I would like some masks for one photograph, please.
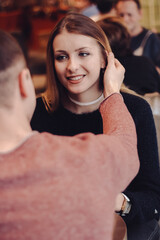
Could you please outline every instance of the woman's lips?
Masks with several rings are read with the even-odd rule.
[[[86,75],[80,75],[76,76],[71,76],[67,77],[67,80],[69,80],[69,82],[74,83],[75,83],[75,84],[80,82],[85,76]]]

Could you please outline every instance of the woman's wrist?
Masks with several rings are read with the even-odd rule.
[[[123,98],[120,92],[111,92],[113,93],[108,94],[110,93],[105,94],[107,95],[103,94],[104,96],[104,100],[115,94],[118,94]]]
[[[110,89],[112,90],[106,89],[108,90],[104,90],[103,93],[104,97],[106,98],[115,93],[120,93],[120,91],[118,90]]]
[[[122,195],[124,199],[123,200],[121,207],[121,209],[119,210],[114,211],[119,214],[121,216],[126,216],[128,213],[129,215],[129,213],[131,209],[131,204],[130,200],[126,195],[122,193],[121,195]]]

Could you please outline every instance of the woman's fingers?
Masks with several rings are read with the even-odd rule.
[[[119,61],[119,60],[115,58],[115,60],[114,58],[116,68],[121,68],[121,70],[125,72],[125,68],[123,66]]]
[[[109,52],[107,57],[108,59],[108,66],[106,67],[109,67],[113,65],[114,65],[114,54],[111,52]]]
[[[111,52],[109,52],[108,55],[108,62],[104,75],[104,94],[106,97],[111,94],[115,92],[119,92],[120,90],[120,88],[124,78],[125,69],[124,68],[118,60],[114,58],[114,54]]]

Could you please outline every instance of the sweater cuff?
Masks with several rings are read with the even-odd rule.
[[[123,95],[122,97],[121,93],[116,92],[111,94],[102,101],[99,108],[101,108],[101,104],[102,106],[104,102],[108,100],[107,99],[112,97],[114,95],[120,95],[122,98],[124,102]]]

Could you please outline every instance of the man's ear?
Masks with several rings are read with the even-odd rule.
[[[19,87],[21,95],[21,96],[25,98],[26,96],[27,98],[27,81],[29,77],[29,73],[28,69],[24,69],[20,72],[19,77]]]
[[[139,20],[141,20],[143,15],[142,9],[139,9]]]

